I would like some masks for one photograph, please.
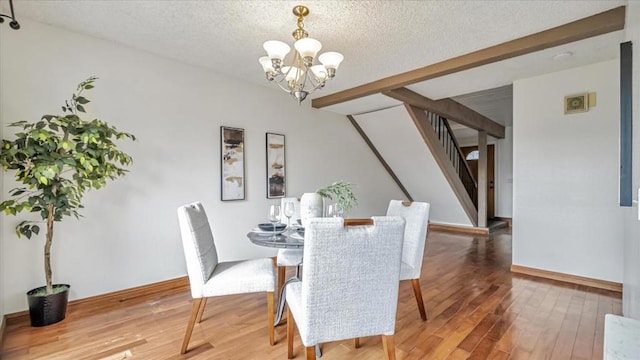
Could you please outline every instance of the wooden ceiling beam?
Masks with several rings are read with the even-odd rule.
[[[318,98],[312,100],[312,107],[321,108],[374,94],[399,88],[416,83],[480,66],[581,40],[624,29],[625,21],[625,5],[610,10],[566,24],[513,40],[413,70]]]
[[[383,92],[383,94],[418,108],[432,112],[437,114],[473,129],[480,131],[485,131],[490,135],[501,139],[505,137],[505,130],[504,126],[451,99],[432,100],[406,88],[401,88]]]

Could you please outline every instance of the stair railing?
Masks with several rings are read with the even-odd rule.
[[[427,116],[431,125],[434,129],[442,146],[443,146],[447,155],[451,161],[460,179],[477,210],[478,203],[478,188],[477,183],[472,174],[469,166],[446,118],[427,111]]]

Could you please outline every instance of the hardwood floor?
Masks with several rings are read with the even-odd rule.
[[[510,273],[511,251],[511,236],[507,228],[485,237],[429,231],[420,283],[429,321],[421,321],[410,281],[401,282],[400,288],[395,339],[397,359],[597,359],[602,357],[604,318],[605,313],[621,314],[621,294],[613,292]],[[276,345],[270,347],[266,325],[266,296],[262,293],[209,299],[201,324],[195,326],[188,353],[180,356],[180,348],[191,309],[191,298],[189,292],[176,290],[169,293],[151,294],[121,302],[104,304],[80,303],[69,308],[67,319],[60,323],[42,328],[31,328],[27,322],[8,324],[0,356],[2,360],[25,359],[268,359],[286,359],[286,325],[276,328]],[[353,340],[323,344],[323,359],[385,359],[381,340],[378,336],[360,339],[360,347],[355,350]],[[304,359],[304,349],[297,335],[294,341],[296,359]]]

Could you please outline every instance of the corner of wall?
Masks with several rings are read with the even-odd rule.
[[[640,319],[640,220],[638,219],[639,207],[638,189],[640,188],[640,89],[640,2],[631,1],[627,4],[626,35],[626,41],[633,41],[633,62],[632,69],[633,75],[632,84],[633,99],[632,107],[633,145],[632,156],[633,160],[632,167],[634,205],[625,210],[624,226],[625,230],[624,237],[623,296],[623,316]]]

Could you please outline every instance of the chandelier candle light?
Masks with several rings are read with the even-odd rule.
[[[303,5],[298,5],[293,8],[293,14],[297,16],[297,28],[291,33],[295,40],[293,57],[291,63],[285,64],[285,58],[291,49],[286,43],[275,40],[266,41],[263,46],[268,55],[258,58],[265,72],[268,81],[274,81],[285,91],[289,93],[300,103],[311,93],[324,86],[327,80],[333,78],[338,67],[344,58],[342,54],[335,52],[325,52],[317,57],[322,65],[314,65],[313,62],[322,46],[318,40],[308,37],[308,33],[304,29],[303,18],[309,14],[309,9]]]

